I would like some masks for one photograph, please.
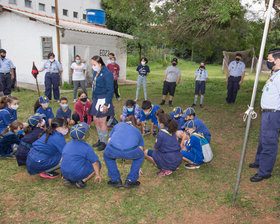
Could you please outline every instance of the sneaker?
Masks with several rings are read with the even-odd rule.
[[[63,183],[65,186],[74,186],[75,184],[76,183],[70,180],[66,179],[65,179]]]
[[[78,101],[75,99],[74,98],[73,103],[76,103]]]
[[[91,145],[94,147],[99,147],[101,143],[99,139],[95,144]]]
[[[112,182],[111,180],[107,182],[108,186],[115,187],[116,188],[124,186],[122,185],[122,181],[120,180],[116,180],[118,181]]]
[[[196,105],[197,104],[192,104],[193,105],[190,107],[195,107]]]
[[[106,144],[104,142],[100,142],[100,144],[97,149],[98,151],[102,151],[106,148]]]
[[[145,134],[146,135],[151,134],[150,130],[149,129],[145,129],[147,130],[144,130]]]
[[[249,168],[259,168],[259,165],[254,163],[250,163],[249,166]]]
[[[163,176],[167,176],[173,173],[171,172],[173,171],[167,170],[161,170],[161,171],[157,173],[157,175],[163,177]]]
[[[14,154],[10,154],[3,157],[6,157],[4,158],[11,159],[16,159],[16,156]]]
[[[134,99],[134,100],[136,103],[138,99]]]
[[[121,100],[120,96],[119,98],[117,98],[118,101],[122,101]]]
[[[160,104],[158,105],[164,105],[165,104],[165,100],[162,100]]]
[[[192,163],[194,164],[189,163],[187,164],[185,164],[184,167],[188,169],[198,169],[201,167],[199,165]]]
[[[126,180],[124,185],[122,185],[126,188],[134,188],[139,187],[140,183],[139,181],[132,182],[131,180]]]
[[[60,100],[56,100],[57,103],[60,103]]]
[[[169,101],[169,106],[172,107],[173,105],[172,106],[172,101]]]
[[[53,179],[59,177],[59,173],[57,173],[53,171],[51,172],[43,172],[39,174],[40,176],[40,177],[44,178],[48,178]]]
[[[86,182],[84,182],[81,180],[82,181],[77,181],[75,182],[75,186],[80,189],[84,188],[85,186],[86,188]]]
[[[203,106],[204,105],[200,104],[200,108],[203,108]]]

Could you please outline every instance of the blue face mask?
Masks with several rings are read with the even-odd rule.
[[[129,112],[133,112],[133,109],[135,108],[127,108],[128,113]]]
[[[68,108],[68,104],[63,104],[60,106],[64,109]]]
[[[18,135],[22,135],[24,131],[25,130],[20,130],[19,132],[18,130]]]

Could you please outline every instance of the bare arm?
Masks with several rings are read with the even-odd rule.
[[[100,163],[96,162],[92,164],[95,172],[95,177],[94,181],[100,183],[101,183],[100,169],[99,164]]]
[[[180,75],[177,79],[176,84],[177,86],[179,84],[181,77]]]

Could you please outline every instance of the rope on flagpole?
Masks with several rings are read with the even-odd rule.
[[[244,113],[243,120],[245,123],[249,115],[251,115],[252,120],[253,119],[256,119],[257,118],[257,114],[254,110],[254,107],[250,107],[248,104],[248,108],[247,111]]]

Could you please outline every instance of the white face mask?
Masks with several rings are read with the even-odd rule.
[[[46,109],[47,107],[48,109],[49,104],[50,103],[42,103],[41,106]]]
[[[96,72],[98,73],[101,69],[99,68],[101,67],[96,66],[92,66],[92,69]]]
[[[16,105],[11,105],[11,109],[16,110],[18,109],[19,105],[15,104]]]
[[[146,63],[142,61],[141,64],[144,66]]]
[[[54,62],[55,59],[49,59],[50,62]]]

